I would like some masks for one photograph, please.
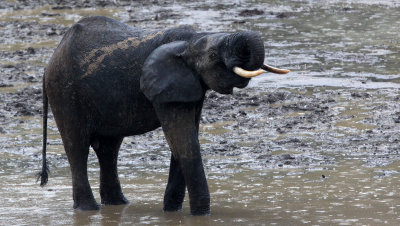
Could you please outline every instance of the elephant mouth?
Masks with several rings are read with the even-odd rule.
[[[235,85],[235,87],[241,89],[246,87],[249,83],[250,79],[246,79],[245,81],[239,84]]]
[[[278,74],[286,74],[290,72],[290,70],[286,69],[282,69],[278,68],[268,65],[264,64],[264,65],[260,67],[262,68],[257,70],[251,71],[249,71],[237,66],[236,65],[233,69],[234,73],[244,78],[252,78],[260,75],[267,71],[270,72]]]

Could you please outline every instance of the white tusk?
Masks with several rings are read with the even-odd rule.
[[[282,74],[286,74],[290,72],[290,70],[286,69],[281,69],[274,67],[265,64],[265,66],[264,64],[261,68],[265,70],[273,73]]]
[[[238,75],[245,78],[250,78],[255,77],[265,72],[264,70],[260,69],[259,69],[255,71],[248,71],[236,66],[233,69],[234,72]]]

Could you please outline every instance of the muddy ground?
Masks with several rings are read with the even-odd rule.
[[[351,155],[357,155],[361,152],[366,155],[365,164],[373,166],[391,163],[399,158],[398,151],[399,134],[397,133],[400,121],[399,97],[397,91],[392,89],[350,89],[333,87],[301,87],[296,89],[285,87],[271,88],[258,86],[235,91],[232,96],[226,96],[210,91],[206,100],[202,119],[203,131],[201,137],[204,142],[203,150],[206,155],[240,156],[247,155],[245,164],[251,167],[304,167],[310,164],[334,164],[335,160],[328,156],[332,153],[340,152]],[[0,85],[1,89],[0,98],[1,103],[0,114],[0,133],[6,135],[15,132],[9,127],[28,122],[22,119],[26,116],[40,117],[41,113],[41,81],[44,68],[56,45],[69,26],[60,24],[42,24],[36,21],[11,19],[0,22],[0,42],[2,46],[0,52]],[[88,7],[128,7],[125,12],[130,16],[127,22],[138,21],[135,16],[130,14],[130,9],[136,6],[144,7],[150,3],[123,1],[39,1],[7,1],[0,7],[6,9],[13,8],[16,12],[43,7],[50,3],[48,7],[55,10],[62,9],[76,9]],[[232,23],[243,23],[249,17],[266,13],[257,9],[251,10],[239,10]],[[181,19],[179,15],[168,10],[159,10],[155,16],[146,18],[157,28],[157,20],[170,17]],[[270,155],[275,150],[295,150],[295,154]],[[39,15],[43,17],[56,17],[63,13],[46,13],[44,9]],[[278,18],[294,15],[283,12],[274,16]],[[12,147],[12,141],[6,140],[3,148]],[[295,74],[297,65],[286,64]],[[210,128],[210,124],[215,132],[207,133]],[[166,1],[162,4],[173,4]],[[243,160],[238,156],[237,161]],[[215,129],[215,122],[219,128]],[[13,43],[16,39],[18,44]]]
[[[254,81],[245,89],[235,91],[233,95],[221,95],[212,91],[208,92],[203,111],[200,139],[207,173],[218,172],[229,174],[245,170],[294,169],[317,170],[321,178],[329,177],[330,172],[345,159],[360,159],[360,167],[374,168],[377,175],[383,177],[398,174],[398,171],[386,171],[379,168],[398,163],[400,134],[399,60],[398,15],[394,14],[400,8],[391,0],[376,5],[361,1],[342,2],[327,6],[319,5],[311,0],[303,4],[296,1],[283,5],[279,3],[259,3],[260,7],[251,2],[244,1],[242,5],[234,1],[187,3],[171,1],[62,1],[19,1],[7,0],[1,1],[0,8],[3,17],[0,21],[0,147],[5,157],[1,160],[6,166],[2,173],[9,171],[22,172],[33,176],[40,166],[42,97],[41,92],[41,81],[44,68],[57,44],[69,27],[83,16],[98,14],[110,16],[136,26],[152,29],[157,29],[182,25],[191,25],[199,30],[230,31],[249,29],[261,31],[266,41],[266,62],[293,70],[289,75],[274,77],[267,75]],[[126,139],[121,149],[120,166],[124,169],[132,167],[140,171],[167,172],[170,154],[161,129],[143,135]],[[331,21],[338,21],[337,17],[352,19],[357,15],[377,16],[375,25],[355,24],[348,28],[344,25],[321,24],[316,31],[305,28],[295,20],[316,22],[320,13],[332,16]],[[52,168],[62,168],[68,166],[53,119],[50,114],[48,159]],[[349,31],[366,26],[365,33],[373,32],[373,27],[380,24],[381,10],[388,15],[382,24],[393,23],[383,39],[378,33],[374,37],[380,41],[366,39],[365,43],[358,43],[363,38]],[[337,34],[333,35],[322,34],[325,25]],[[123,173],[122,177],[136,176],[135,170]],[[91,152],[90,165],[95,167],[96,156]],[[13,165],[13,158],[22,159]]]

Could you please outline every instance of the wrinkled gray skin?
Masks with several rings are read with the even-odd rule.
[[[68,31],[55,51],[46,69],[43,82],[44,104],[44,127],[43,168],[40,174],[42,187],[47,181],[46,148],[47,107],[49,103],[61,135],[72,173],[74,208],[82,210],[98,210],[99,206],[94,198],[88,181],[87,166],[89,145],[96,151],[100,165],[100,187],[101,203],[107,205],[116,205],[129,203],[122,193],[117,171],[117,159],[119,148],[124,137],[148,132],[162,126],[165,135],[172,152],[168,182],[164,198],[164,211],[176,211],[181,209],[186,187],[189,193],[191,213],[195,215],[210,214],[210,197],[202,163],[198,138],[199,122],[204,98],[207,90],[211,89],[224,94],[231,94],[234,87],[242,88],[246,86],[250,79],[240,77],[231,71],[235,65],[248,70],[260,69],[264,60],[264,45],[259,35],[253,32],[242,32],[233,34],[221,33],[197,33],[190,28],[184,27],[155,32],[144,31],[105,17],[90,17],[81,20]]]

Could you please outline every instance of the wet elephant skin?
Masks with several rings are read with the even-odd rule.
[[[262,66],[264,59],[264,43],[256,32],[224,33],[198,33],[187,27],[182,27],[160,31],[144,31],[105,17],[89,17],[81,20],[69,29],[54,53],[45,71],[43,82],[44,104],[44,128],[46,128],[47,112],[46,107],[50,104],[70,165],[72,176],[74,208],[81,210],[95,210],[100,208],[95,199],[88,181],[87,166],[89,146],[93,147],[100,163],[100,189],[101,203],[105,205],[117,205],[129,203],[122,192],[117,169],[118,152],[124,137],[146,133],[161,126],[172,152],[168,182],[164,198],[164,211],[172,211],[181,210],[186,188],[189,194],[191,213],[196,216],[210,213],[210,196],[201,158],[198,136],[200,116],[206,91],[211,89],[223,94],[231,94],[234,87],[242,88],[246,86],[250,79],[238,76],[231,70],[235,65],[248,70],[255,70]],[[44,144],[44,165],[41,173],[43,186],[47,181],[47,169]],[[47,135],[44,131],[44,142]]]

